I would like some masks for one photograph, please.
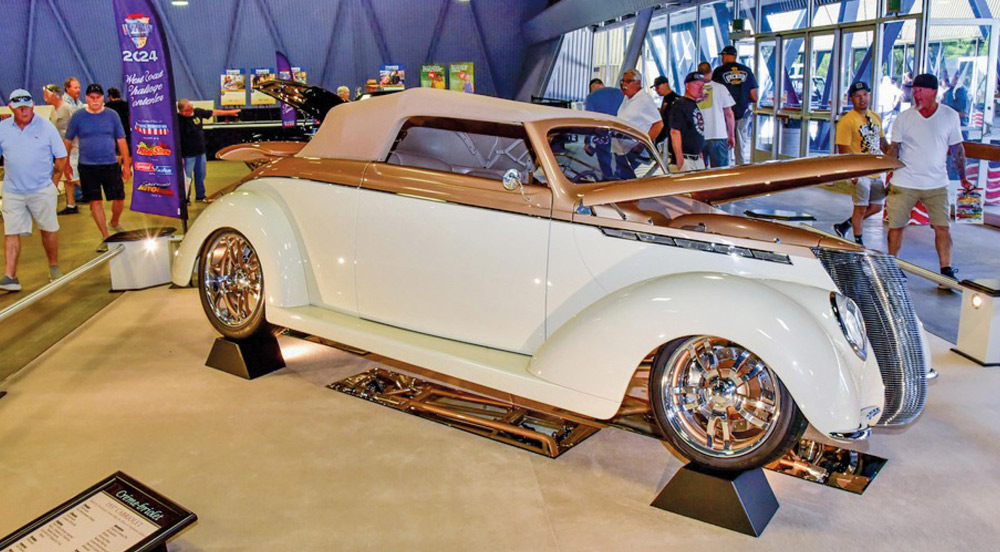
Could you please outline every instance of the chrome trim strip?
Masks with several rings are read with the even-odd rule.
[[[842,441],[851,441],[849,442],[866,440],[871,435],[871,428],[867,426],[860,428],[856,431],[848,433],[835,432],[828,434],[831,438]]]
[[[739,257],[791,265],[793,264],[789,256],[784,254],[720,243],[671,237],[613,228],[599,227],[606,236],[616,238],[657,244]]]

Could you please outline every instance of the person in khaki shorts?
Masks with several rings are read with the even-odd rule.
[[[914,78],[912,87],[914,106],[898,116],[892,130],[892,143],[888,153],[906,164],[892,175],[888,206],[889,224],[888,246],[890,254],[897,256],[901,247],[903,234],[916,201],[921,201],[927,209],[935,235],[935,246],[940,260],[941,274],[956,279],[956,270],[952,265],[952,246],[949,224],[948,179],[945,160],[950,155],[961,179],[961,185],[967,190],[974,188],[966,178],[966,162],[958,112],[937,102],[938,79],[932,74],[921,74]],[[939,285],[939,289],[950,289]]]
[[[874,112],[869,109],[871,91],[867,83],[858,80],[849,87],[849,98],[854,108],[847,113],[837,122],[835,142],[840,154],[880,154],[888,149],[888,144],[885,140],[881,118]],[[833,226],[839,237],[846,237],[847,230],[854,226],[854,242],[863,245],[862,230],[863,220],[880,211],[885,202],[886,193],[883,174],[871,177],[862,177],[851,180],[854,187],[853,201],[854,205],[851,217]]]
[[[54,125],[45,119],[34,115],[34,102],[30,93],[23,89],[16,89],[11,93],[8,104],[13,114],[11,118],[0,122],[0,152],[5,164],[2,210],[4,230],[4,246],[5,262],[4,273],[0,281],[0,291],[21,291],[21,286],[16,274],[22,236],[31,236],[33,218],[37,222],[50,268],[50,281],[62,276],[58,266],[58,223],[56,213],[57,190],[56,179],[65,167],[67,155],[63,141]]]

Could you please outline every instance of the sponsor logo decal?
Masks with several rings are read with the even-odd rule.
[[[139,155],[148,156],[167,156],[171,155],[172,151],[165,143],[160,143],[152,145],[144,142],[139,142],[136,153]]]
[[[173,167],[166,165],[159,165],[155,167],[155,174],[169,176],[174,174]]]
[[[167,124],[157,123],[137,122],[135,125],[135,130],[144,135],[149,136],[166,136],[169,132],[169,128]]]
[[[148,182],[143,182],[137,186],[136,190],[163,196],[174,196],[174,191],[168,183]]]
[[[136,171],[147,172],[154,172],[154,167],[152,163],[146,162],[135,162],[134,165]]]
[[[122,26],[123,33],[128,36],[136,47],[140,49],[144,48],[151,30],[150,19],[142,14],[132,14],[126,17]]]

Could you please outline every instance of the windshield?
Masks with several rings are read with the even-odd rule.
[[[548,143],[563,173],[570,182],[583,184],[610,181],[630,180],[663,175],[667,174],[654,153],[645,143],[628,134],[614,129],[595,127],[571,127],[554,129],[548,133]]]

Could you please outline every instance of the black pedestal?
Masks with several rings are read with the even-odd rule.
[[[739,472],[726,472],[714,471],[692,464],[687,464],[669,481],[651,505],[658,508],[728,529],[757,537],[762,533],[777,510],[779,505],[761,469]]]
[[[210,367],[247,379],[252,379],[286,367],[276,338],[271,336],[251,340],[235,341],[219,337],[214,343],[206,363]]]

